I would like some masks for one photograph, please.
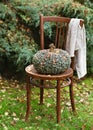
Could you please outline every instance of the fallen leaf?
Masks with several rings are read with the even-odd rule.
[[[7,112],[5,112],[5,116],[8,116],[9,113]]]

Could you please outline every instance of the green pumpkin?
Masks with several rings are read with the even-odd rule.
[[[55,49],[55,48],[51,43],[51,47],[50,49],[46,49],[38,51],[34,56],[33,59],[33,63],[34,67],[37,71],[39,73],[44,74],[48,74],[53,75],[62,73],[67,70],[70,66],[71,62],[71,59],[68,53],[65,51],[61,49]]]

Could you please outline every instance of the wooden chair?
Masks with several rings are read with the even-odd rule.
[[[27,108],[25,120],[27,121],[30,113],[30,108],[31,88],[34,85],[40,88],[40,104],[44,103],[43,102],[43,98],[44,88],[55,88],[56,90],[57,97],[56,100],[56,104],[57,110],[56,108],[57,116],[57,123],[61,122],[60,121],[61,116],[60,111],[60,98],[61,94],[60,93],[60,89],[66,86],[70,87],[69,88],[70,97],[72,109],[72,111],[75,111],[75,107],[73,91],[73,75],[74,61],[74,57],[72,57],[71,60],[72,60],[71,64],[71,68],[70,68],[65,72],[61,74],[57,75],[48,75],[38,74],[34,68],[33,65],[30,65],[25,68],[26,73],[27,89]],[[56,31],[52,31],[56,33],[53,34],[56,34],[54,43],[57,48],[60,48],[65,49],[66,41],[66,39],[68,27],[69,21],[70,23],[70,18],[54,16],[43,16],[41,13],[40,18],[40,37],[41,41],[40,46],[41,44],[41,49],[43,49],[45,48],[44,39],[44,25],[46,22],[50,23],[51,21],[54,27],[54,23],[56,27]],[[57,85],[55,86],[46,85],[46,80],[52,81],[50,80],[56,80]],[[68,82],[64,85],[60,83],[65,81],[64,80]],[[35,80],[38,80],[41,81],[36,84]],[[80,24],[82,27],[83,22],[81,20]]]

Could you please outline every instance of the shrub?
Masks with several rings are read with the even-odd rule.
[[[43,1],[38,0],[34,1],[35,0],[29,1],[31,0],[25,1],[27,0],[10,0],[7,5],[2,4],[0,3],[0,51],[0,60],[2,64],[7,61],[7,64],[11,63],[11,67],[13,65],[16,69],[14,70],[21,71],[19,70],[24,71],[24,67],[31,62],[33,55],[37,52],[39,43],[40,43],[39,34],[39,14],[42,13],[45,15],[55,15],[64,16],[72,18],[72,17],[84,19],[85,23],[87,38],[87,53],[88,69],[88,73],[93,73],[93,59],[92,61],[93,44],[93,3],[86,1],[83,5],[79,3],[70,1],[60,0],[53,0],[55,1],[49,0],[48,1],[42,0]],[[53,33],[52,28],[53,27],[46,23],[45,28],[45,39],[50,40],[51,42]]]
[[[6,69],[4,68],[10,69],[14,69],[8,72],[11,72],[15,70],[15,72],[20,71],[24,71],[24,68],[27,64],[32,62],[32,58],[34,54],[36,52],[38,48],[32,37],[30,35],[30,29],[25,27],[23,24],[19,24],[18,18],[15,12],[16,11],[12,9],[6,5],[0,4],[0,36],[0,61],[2,64],[0,66],[0,71],[4,73],[4,69],[6,72]]]

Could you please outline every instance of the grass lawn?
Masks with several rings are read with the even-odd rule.
[[[56,121],[56,113],[55,108],[56,106],[55,101],[56,97],[55,90],[50,90],[52,89],[46,90],[45,89],[44,100],[44,105],[39,105],[39,90],[38,88],[34,89],[33,87],[32,91],[32,95],[31,97],[32,101],[31,103],[32,105],[31,110],[31,114],[29,118],[29,122],[26,123],[24,119],[25,118],[26,108],[26,96],[25,83],[21,83],[16,80],[7,80],[1,77],[0,78],[0,130],[93,130],[93,78],[91,77],[92,78],[89,77],[79,82],[75,82],[74,85],[75,102],[76,106],[76,115],[73,115],[72,111],[71,110],[71,105],[70,107],[68,88],[61,89],[61,120],[60,124],[57,124]]]

